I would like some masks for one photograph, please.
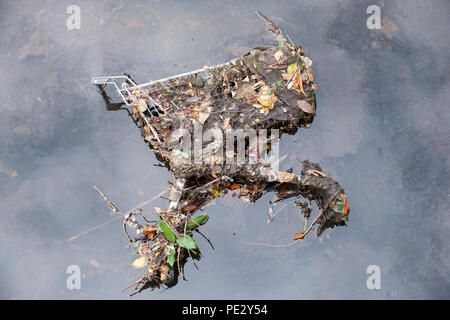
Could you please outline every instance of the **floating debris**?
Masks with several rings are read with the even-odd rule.
[[[282,33],[268,18],[257,12],[265,21],[270,31],[274,33],[279,45],[251,49],[247,54],[230,62],[138,85],[126,73],[122,76],[93,78],[92,82],[107,99],[105,87],[111,85],[115,87],[129,115],[140,130],[144,140],[162,163],[174,175],[174,182],[169,186],[168,209],[155,208],[154,214],[159,218],[155,223],[138,222],[143,216],[141,211],[134,211],[124,215],[124,230],[130,242],[139,246],[139,256],[132,264],[137,268],[147,267],[147,271],[134,285],[136,292],[163,284],[170,287],[176,284],[178,276],[183,274],[183,267],[188,257],[199,260],[200,252],[197,242],[193,239],[193,231],[207,233],[203,226],[210,217],[205,214],[194,217],[195,212],[203,208],[214,199],[230,191],[246,202],[254,202],[266,192],[277,192],[273,203],[293,197],[301,197],[317,204],[321,211],[306,230],[306,219],[303,233],[294,235],[294,239],[302,239],[318,223],[317,236],[326,229],[345,224],[348,219],[349,209],[345,193],[338,183],[326,175],[318,164],[304,161],[301,174],[295,174],[292,170],[278,171],[278,143],[282,134],[295,134],[300,127],[309,128],[315,117],[316,103],[314,77],[311,69],[312,63],[301,47],[287,40]],[[113,211],[121,213],[101,192],[97,190]],[[275,218],[272,206],[267,213],[270,222]],[[127,227],[136,230],[136,237],[130,238]]]

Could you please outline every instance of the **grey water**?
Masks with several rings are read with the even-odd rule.
[[[68,8],[74,1],[0,1],[0,202],[1,206],[0,239],[0,299],[129,299],[129,292],[119,291],[141,276],[142,269],[134,269],[131,264],[137,256],[135,248],[128,248],[119,219],[71,241],[67,240],[113,218],[112,213],[92,187],[97,186],[122,210],[128,210],[161,192],[173,178],[166,169],[155,166],[158,162],[124,111],[106,111],[102,98],[89,83],[93,76],[130,73],[137,82],[144,82],[231,60],[255,46],[276,44],[254,11],[259,9],[305,50],[313,62],[318,105],[317,116],[311,127],[292,136],[283,136],[279,154],[288,156],[279,169],[299,169],[301,160],[308,159],[320,163],[324,170],[345,188],[351,209],[349,226],[326,230],[319,239],[313,233],[293,244],[292,235],[303,230],[303,221],[296,207],[288,204],[269,225],[266,214],[272,195],[268,194],[251,205],[229,196],[217,199],[204,210],[211,218],[205,226],[212,238],[215,250],[197,235],[203,258],[195,266],[189,261],[185,268],[186,281],[180,278],[176,286],[165,291],[160,289],[144,291],[131,299],[450,299],[449,132],[449,53],[450,3],[446,1],[333,1],[329,0],[277,1],[76,1],[81,17],[80,29],[67,29]],[[379,5],[383,29],[373,30],[367,27],[369,5]],[[82,273],[80,289],[69,290],[67,267],[77,265]],[[369,289],[367,268],[374,265],[380,269],[380,289]],[[167,200],[160,198],[144,208],[144,213],[151,215],[155,207],[167,207]]]

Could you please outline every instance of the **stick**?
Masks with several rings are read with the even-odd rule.
[[[130,288],[135,285],[137,285],[141,283],[141,280],[136,281],[138,282],[133,283],[130,285],[122,289],[121,288],[121,292],[122,292]]]
[[[277,41],[286,40],[280,29],[269,19],[261,13],[259,11],[255,11],[255,14],[262,18],[265,22],[268,29],[270,31],[275,34],[276,38]]]
[[[310,232],[312,228],[323,215],[324,214],[324,210],[321,211],[321,212],[314,220],[311,224],[309,228],[308,228],[306,232],[304,232],[303,237],[307,235]]]
[[[115,217],[92,228],[72,237],[68,239],[68,241],[72,241],[77,239],[82,236],[94,231],[118,219],[120,217],[118,216]],[[114,210],[118,210],[116,206],[110,202],[99,188],[95,186],[94,188],[102,197],[108,204],[109,207],[115,212],[119,214],[123,217],[127,216],[123,214],[119,211]],[[134,208],[128,211],[127,210],[127,214],[146,205],[157,199],[163,194],[167,191],[165,190],[164,190],[158,194],[151,199],[145,201]]]
[[[266,247],[281,248],[289,247],[295,244],[297,242],[293,242],[289,244],[280,244],[278,245],[270,244],[255,242],[248,242],[245,244],[249,245],[262,246]]]
[[[116,216],[111,219],[103,223],[83,232],[68,239],[68,241],[72,241],[75,240],[84,235],[94,231],[110,223],[119,219],[120,217],[121,216]]]
[[[180,264],[180,255],[181,247],[178,247],[177,263],[179,275],[182,274],[184,279],[184,275],[185,274],[181,273]]]
[[[111,202],[110,202],[100,189],[96,186],[94,186],[94,188],[100,195],[105,201],[112,210],[114,212],[119,214],[123,216],[125,216],[126,215],[122,214],[120,210]]]

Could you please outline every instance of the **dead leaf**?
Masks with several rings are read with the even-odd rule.
[[[204,108],[204,110],[200,112],[199,111],[198,117],[199,123],[200,121],[203,125],[209,117],[212,110],[212,107],[209,106],[209,107]]]
[[[141,256],[144,256],[150,253],[151,251],[148,245],[149,244],[142,244],[140,245],[138,250]]]
[[[241,188],[240,189],[239,195],[241,196],[245,196],[249,194],[251,192],[245,187]]]
[[[274,57],[277,62],[280,62],[282,57],[283,57],[283,54],[281,50],[277,50],[279,51],[275,52]]]
[[[305,112],[310,114],[314,114],[314,107],[309,104],[309,103],[304,100],[298,100],[297,103],[301,110]]]
[[[310,68],[307,69],[308,80],[309,82],[313,82],[314,78],[313,74]]]
[[[214,153],[213,155],[212,153],[211,158],[211,165],[213,168],[216,164],[217,162],[217,158]]]
[[[311,89],[314,90],[318,89],[319,85],[317,84],[312,84]]]
[[[304,237],[304,233],[299,233],[295,234],[293,239],[295,240],[299,239],[303,239]]]
[[[329,177],[326,174],[318,170],[314,170],[313,169],[305,171],[307,172],[307,174],[311,175],[316,176],[316,177],[320,175],[320,176],[325,177]]]
[[[303,82],[302,75],[300,71],[301,70],[298,70],[295,78],[295,82],[293,87],[297,92],[301,92],[306,98],[306,94],[303,87]]]
[[[182,209],[182,212],[185,214],[192,212],[198,209],[198,205],[191,204],[186,206],[185,205]]]
[[[223,120],[224,124],[224,129],[227,130],[232,128],[230,123],[230,119],[232,118],[226,118]]]
[[[148,261],[148,258],[144,257],[140,257],[136,259],[132,264],[135,268],[140,268],[145,267]]]
[[[153,241],[154,237],[155,232],[156,234],[157,228],[154,226],[145,225],[143,228],[144,235],[145,233],[149,239]]]
[[[234,183],[230,185],[229,188],[229,189],[233,191],[233,190],[240,189],[240,186],[236,183]]]
[[[288,172],[278,171],[277,174],[278,181],[283,182],[292,182],[294,179],[296,174]]]
[[[343,207],[342,213],[344,214],[348,214],[350,209],[347,201],[347,197],[346,194],[342,193],[340,195],[342,199]]]
[[[144,112],[147,110],[147,105],[146,100],[142,99],[138,99],[136,102],[136,105],[139,111]]]
[[[282,73],[282,76],[283,80],[290,81],[293,76],[293,74],[286,73]]]
[[[241,83],[238,89],[237,89],[233,98],[237,100],[246,99],[250,95],[256,95],[253,84],[248,82],[244,82],[242,83]]]

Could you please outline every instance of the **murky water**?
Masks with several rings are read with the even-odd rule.
[[[221,1],[115,1],[76,1],[81,10],[81,29],[68,31],[66,27],[68,1],[0,2],[0,62],[2,74],[0,81],[1,112],[0,125],[0,197],[2,212],[0,228],[1,250],[0,297],[41,299],[128,298],[120,289],[132,283],[142,273],[130,265],[136,257],[133,249],[127,247],[119,219],[72,242],[69,238],[111,219],[110,211],[92,187],[98,185],[119,208],[127,210],[159,193],[172,177],[165,169],[154,166],[156,161],[125,112],[107,112],[101,97],[89,83],[92,76],[130,72],[138,83],[195,69],[204,65],[227,61],[251,47],[271,43],[271,36],[252,12],[257,8],[267,15],[297,42],[302,44],[313,61],[313,71],[319,84],[317,117],[310,129],[282,139],[281,154],[289,154],[280,169],[298,168],[298,160],[308,159],[319,162],[346,189],[351,207],[350,226],[327,230],[321,238],[309,237],[289,247],[293,234],[302,230],[302,221],[296,208],[288,207],[270,224],[266,224],[269,194],[250,206],[230,197],[219,199],[205,210],[212,216],[206,227],[213,239],[215,251],[199,238],[204,258],[197,263],[199,271],[189,261],[185,268],[187,280],[168,290],[145,291],[134,299],[211,298],[252,299],[355,298],[450,298],[450,259],[449,250],[450,218],[448,212],[449,178],[449,44],[448,37],[450,6],[447,1],[288,1]],[[372,4],[380,5],[384,29],[376,32],[366,27],[367,7]],[[68,265],[79,265],[83,274],[80,290],[67,290]],[[381,272],[381,290],[369,290],[366,285],[368,265],[379,265]],[[160,199],[144,209],[150,213],[153,206],[165,207],[168,201]]]

